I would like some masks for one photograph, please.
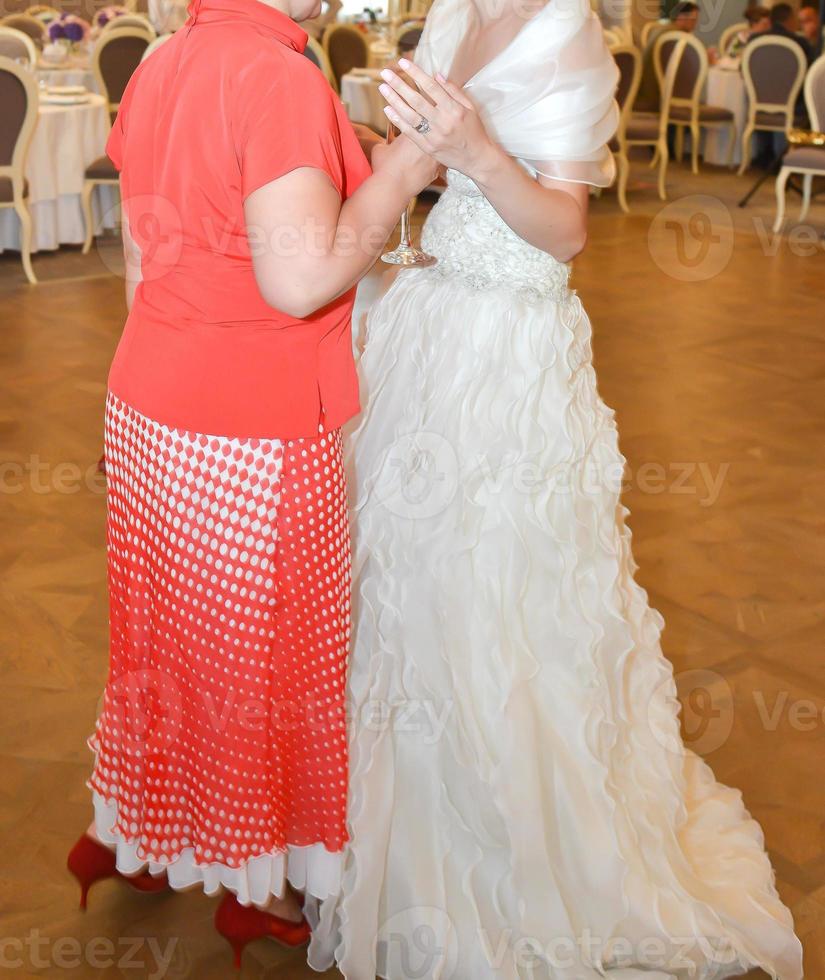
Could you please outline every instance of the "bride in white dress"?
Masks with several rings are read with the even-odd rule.
[[[449,169],[449,187],[427,219],[421,244],[439,259],[435,267],[402,271],[370,312],[361,369],[366,409],[351,443],[356,621],[352,663],[351,842],[340,896],[316,909],[310,963],[321,970],[335,962],[347,980],[488,980],[721,979],[758,966],[781,980],[802,978],[802,953],[789,912],[779,899],[761,831],[736,790],[717,783],[709,767],[681,742],[673,669],[660,650],[661,618],[637,584],[619,488],[622,466],[613,414],[600,399],[591,362],[590,323],[568,281],[566,261],[581,247],[588,184],[604,186],[613,178],[607,143],[614,132],[616,70],[587,1],[551,0],[520,28],[508,4],[494,25],[469,0],[436,0],[415,61],[431,75],[440,70],[466,86],[444,92],[419,72],[412,75],[440,102],[434,109],[394,81],[390,103],[404,133],[426,116],[432,131],[415,139]],[[476,177],[491,140],[524,168],[499,188]],[[472,72],[472,60],[487,52],[487,64]],[[548,221],[542,192],[560,219]]]

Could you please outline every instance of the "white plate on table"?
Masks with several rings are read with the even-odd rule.
[[[83,104],[89,102],[89,93],[79,94],[64,94],[54,93],[47,91],[40,99],[41,104],[57,106],[69,106]]]
[[[87,89],[82,85],[65,85],[61,86],[53,85],[46,86],[46,93],[50,96],[54,95],[63,96],[84,96],[88,94]]]

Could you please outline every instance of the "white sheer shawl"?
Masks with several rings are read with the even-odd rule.
[[[612,182],[616,166],[607,145],[615,133],[619,111],[614,98],[619,72],[605,42],[602,27],[588,0],[548,0],[547,4],[527,22],[510,45],[463,86],[481,114],[488,132],[510,155],[523,161],[532,170],[545,176],[605,187]],[[428,73],[439,71],[447,77],[457,48],[472,19],[477,16],[474,0],[435,0],[414,60]]]

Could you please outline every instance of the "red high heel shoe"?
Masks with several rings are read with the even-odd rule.
[[[146,871],[134,876],[124,875],[117,870],[115,852],[84,833],[75,844],[68,855],[67,864],[68,869],[77,879],[81,887],[81,895],[80,908],[86,910],[88,890],[96,882],[107,878],[118,877],[137,890],[146,893],[155,893],[167,890],[169,886],[166,877],[154,877]]]
[[[310,938],[311,930],[306,920],[295,922],[287,920],[252,906],[244,906],[239,903],[233,893],[227,892],[221,902],[215,916],[215,928],[233,947],[235,968],[240,969],[242,952],[248,942],[262,938],[269,937],[290,948],[297,948],[307,944]]]

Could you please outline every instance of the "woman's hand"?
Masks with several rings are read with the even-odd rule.
[[[392,71],[386,68],[381,73],[385,81],[380,87],[380,91],[389,104],[384,110],[391,122],[417,146],[444,166],[459,171],[472,178],[484,173],[502,153],[488,135],[477,111],[463,91],[439,74],[433,78],[405,58],[398,63],[421,90],[417,91]],[[424,134],[416,129],[424,118],[430,128]]]
[[[375,146],[372,152],[372,166],[375,174],[388,175],[401,186],[408,188],[410,199],[430,185],[436,178],[438,171],[438,163],[406,136],[400,135],[390,144],[383,143]]]

